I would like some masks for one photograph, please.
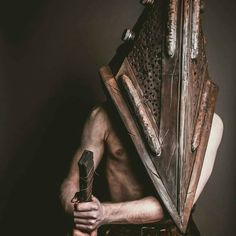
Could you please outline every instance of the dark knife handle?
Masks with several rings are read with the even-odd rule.
[[[78,163],[79,171],[79,183],[80,187],[79,198],[78,200],[81,202],[87,202],[91,201],[92,193],[93,182],[94,176],[94,169],[93,152],[86,150],[83,153],[81,158]]]

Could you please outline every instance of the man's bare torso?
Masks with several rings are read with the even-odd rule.
[[[102,114],[106,120],[107,127],[108,131],[105,141],[105,152],[103,156],[106,161],[106,176],[112,202],[120,202],[125,201],[136,200],[144,197],[148,194],[147,182],[147,178],[146,174],[145,169],[142,165],[137,154],[134,149],[133,144],[129,141],[129,136],[118,117],[109,109],[102,107],[94,109]]]
[[[91,126],[96,126],[100,133],[100,138],[102,137],[104,144],[104,153],[102,157],[106,162],[105,169],[111,200],[113,202],[118,202],[136,200],[155,193],[154,189],[138,156],[127,132],[115,109],[109,104],[104,104],[101,106],[94,108],[89,119],[92,119],[94,124]],[[222,120],[215,114],[213,119],[212,128],[206,153],[201,176],[200,179],[195,198],[196,201],[204,187],[212,171],[218,147],[222,136],[223,128]]]

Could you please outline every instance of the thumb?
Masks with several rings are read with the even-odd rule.
[[[78,193],[77,192],[71,200],[71,203],[78,203],[79,201]]]
[[[97,236],[97,230],[93,231],[90,235],[91,236]]]
[[[93,202],[100,202],[96,197],[92,195],[92,198],[91,198]]]

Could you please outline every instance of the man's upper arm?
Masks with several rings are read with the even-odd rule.
[[[73,159],[68,177],[65,180],[62,184],[61,189],[61,200],[66,212],[70,214],[73,212],[73,205],[71,202],[71,200],[75,194],[75,193],[79,191],[78,187],[79,183],[79,179],[78,166],[77,164],[84,150],[89,150],[93,152],[94,156],[95,169],[102,157],[104,149],[104,142],[106,138],[108,131],[108,127],[109,121],[106,113],[104,109],[99,107],[93,109],[85,124],[81,138],[81,143],[79,148],[76,154]]]
[[[70,174],[70,178],[72,178],[76,176],[78,172],[77,164],[82,155],[83,151],[86,150],[92,151],[94,155],[94,162],[95,168],[97,167],[103,155],[104,149],[104,142],[108,133],[109,121],[107,115],[105,111],[102,107],[97,107],[93,109],[85,123],[83,131],[81,138],[81,142],[79,147],[74,157],[72,162]]]

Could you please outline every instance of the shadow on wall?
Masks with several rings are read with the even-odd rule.
[[[5,236],[18,235],[63,235],[63,222],[65,222],[58,199],[60,186],[68,171],[70,160],[78,146],[83,123],[88,112],[94,103],[91,99],[89,89],[84,87],[78,81],[65,83],[55,96],[50,98],[48,103],[40,113],[40,122],[32,131],[30,136],[25,137],[24,143],[17,152],[8,175],[17,175],[13,191],[8,199],[8,203],[5,208],[5,214],[0,229],[0,234]],[[22,165],[21,161],[27,163],[27,168],[25,165],[21,172],[17,173],[18,169]]]
[[[41,29],[46,36],[40,39],[40,31],[32,40],[32,36],[40,27],[41,22],[40,15],[45,5],[53,1],[39,0],[24,0],[20,1],[12,0],[0,2],[0,27],[4,51],[1,56],[4,64],[5,76],[0,78],[6,86],[7,91],[3,102],[7,104],[9,114],[6,123],[7,130],[4,134],[9,150],[0,153],[0,164],[7,170],[0,182],[1,189],[0,200],[0,235],[6,236],[21,235],[41,235],[64,235],[64,214],[61,209],[59,199],[59,192],[60,186],[68,171],[70,161],[79,144],[82,127],[90,109],[98,102],[98,95],[93,92],[99,82],[92,85],[94,77],[98,73],[92,65],[93,74],[85,68],[76,67],[80,62],[75,59],[82,58],[87,54],[86,48],[78,54],[78,46],[71,55],[70,49],[64,48],[56,41],[56,34],[46,39],[48,27],[54,28],[54,21],[51,20],[51,25]],[[58,41],[70,46],[70,32],[64,35],[60,33]],[[89,64],[93,64],[88,57],[85,62]],[[20,53],[26,48],[24,55]],[[84,80],[83,76],[87,76],[87,81]],[[4,209],[1,209],[1,204],[4,204]],[[75,69],[69,73],[71,67]],[[56,30],[61,25],[58,23]],[[53,47],[52,51],[46,50]],[[65,58],[68,54],[71,58]],[[75,61],[73,65],[69,61]],[[76,41],[74,44],[80,43]]]
[[[46,0],[33,0],[35,1],[27,0],[19,0],[21,1],[15,0],[2,0],[0,4],[0,27],[2,30],[5,39],[11,42],[18,43],[28,37],[30,33],[31,33],[35,26],[35,19],[37,19],[37,15],[39,11],[48,1]]]

